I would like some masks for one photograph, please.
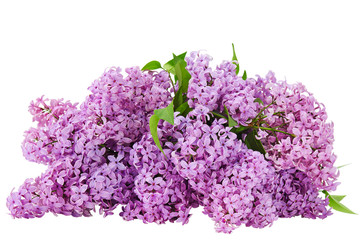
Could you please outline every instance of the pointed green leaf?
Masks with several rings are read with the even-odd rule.
[[[170,73],[175,75],[175,66],[174,59],[171,59],[171,60],[164,64],[163,68]],[[185,52],[177,56],[178,57],[183,60],[184,60],[187,52]]]
[[[191,80],[191,76],[190,74],[186,69],[187,64],[185,60],[179,57],[180,56],[173,55],[174,57],[174,63],[175,75],[177,78],[179,82],[179,91],[180,89],[183,93],[187,93],[189,82],[190,78]]]
[[[331,195],[332,197],[333,198],[339,202],[344,198],[347,196],[345,195]]]
[[[142,71],[147,70],[153,70],[161,68],[161,66],[160,62],[156,61],[151,61],[148,63],[141,69]]]
[[[236,62],[236,63],[234,62],[234,63],[236,66],[236,75],[238,74],[240,69],[239,66],[238,60],[235,52],[235,48],[233,43],[232,42],[232,46],[233,54],[232,61],[237,61]]]
[[[266,153],[264,148],[260,140],[256,139],[256,132],[253,128],[250,133],[248,133],[245,139],[245,143],[249,149],[260,152],[260,153],[264,154]]]
[[[245,69],[242,77],[243,80],[246,80],[247,78],[247,74]]]
[[[229,114],[228,110],[224,104],[224,109],[227,116],[228,124],[229,127],[233,127],[238,125],[238,124]]]
[[[164,155],[166,157],[165,153],[164,153],[159,140],[157,131],[158,127],[158,122],[159,124],[160,119],[162,119],[168,122],[173,125],[174,125],[174,111],[173,102],[171,102],[166,108],[158,109],[154,110],[154,114],[150,117],[149,124],[150,131],[153,139],[156,145],[161,151]]]
[[[161,119],[162,119],[168,122],[173,125],[174,125],[174,109],[173,102],[171,102],[166,108],[158,109],[154,110],[154,115],[158,116],[160,120]]]
[[[187,64],[184,58],[185,55],[181,56],[181,55],[177,56],[173,53],[173,59],[172,64],[174,64],[174,69],[173,67],[175,78],[177,79],[178,83],[178,89],[174,97],[174,108],[176,109],[182,104],[187,101],[186,100],[186,94],[188,90],[189,81],[191,77],[190,73],[186,70],[186,66]]]
[[[257,98],[253,101],[256,102],[257,102],[263,105],[264,105],[263,101],[259,98]]]
[[[160,119],[157,115],[152,115],[150,118],[149,123],[150,131],[155,144],[161,151],[165,156],[165,153],[164,153],[159,140],[157,131],[158,123]]]
[[[339,198],[340,197],[335,197],[335,198],[331,195],[325,190],[323,190],[323,192],[325,195],[325,196],[329,198],[329,206],[333,208],[334,210],[339,211],[345,213],[352,214],[356,214],[356,213],[352,211],[344,205],[338,200]]]
[[[183,98],[183,94],[181,90],[179,89],[175,94],[173,101],[174,107],[176,109],[184,103]]]

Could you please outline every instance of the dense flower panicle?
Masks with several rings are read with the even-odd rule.
[[[124,80],[118,68],[110,68],[100,79],[96,80],[90,88],[92,92],[78,110],[75,106],[68,102],[64,103],[60,100],[49,100],[41,98],[31,103],[30,110],[38,124],[37,128],[32,128],[25,132],[25,140],[22,147],[25,158],[29,160],[49,165],[47,172],[34,180],[38,183],[31,184],[31,190],[35,188],[54,193],[56,188],[65,207],[54,208],[40,201],[37,202],[43,211],[78,216],[88,216],[95,205],[100,205],[100,211],[108,215],[120,204],[126,204],[134,195],[133,191],[134,181],[137,171],[128,164],[129,154],[129,145],[147,132],[148,116],[156,108],[162,107],[168,103],[170,95],[168,91],[169,83],[164,80],[168,76],[166,72],[148,74],[142,72],[137,68],[126,69],[128,76]],[[35,211],[18,211],[21,205],[17,200],[17,205],[7,204],[14,217],[24,217],[29,218],[42,215]],[[23,189],[29,187],[29,184],[25,184],[16,192],[12,192],[11,198],[24,199]],[[46,178],[50,178],[54,185],[38,185]],[[31,197],[40,200],[42,195],[35,192]],[[143,102],[144,95],[149,97]],[[150,92],[156,93],[150,97]],[[59,170],[60,165],[63,169]]]
[[[138,197],[134,201],[130,201],[123,209],[122,216],[128,220],[136,218],[141,219],[148,224],[150,222],[165,223],[166,221],[187,223],[190,216],[190,208],[198,206],[192,195],[193,191],[187,182],[176,172],[174,164],[170,160],[170,154],[165,155],[156,147],[150,134],[144,136],[140,142],[134,144],[131,154],[131,162],[138,171],[138,175],[135,177],[134,184],[135,182],[134,191]],[[164,132],[163,138],[171,137],[170,132]]]
[[[206,204],[204,208],[204,213],[208,214],[216,223],[216,230],[222,232],[230,232],[234,229],[242,224],[259,228],[265,227],[277,219],[276,209],[273,205],[273,190],[267,185],[275,180],[275,170],[264,158],[260,153],[250,150],[243,146],[236,150],[237,156],[233,163],[228,165],[219,171],[214,172],[215,180],[210,189],[210,197],[206,200]]]
[[[279,132],[264,132],[262,141],[267,153],[267,158],[271,159],[278,169],[288,169],[294,167],[305,172],[319,188],[327,190],[335,190],[337,185],[336,180],[338,176],[338,170],[333,166],[336,156],[332,153],[333,133],[333,123],[326,123],[327,115],[324,106],[316,101],[312,94],[308,92],[301,83],[290,85],[284,81],[277,81],[273,73],[269,72],[265,79],[259,77],[255,80],[250,78],[245,81],[235,74],[235,65],[230,62],[223,62],[214,72],[209,66],[210,58],[194,52],[187,59],[189,65],[188,69],[192,76],[189,86],[189,106],[194,108],[198,105],[205,106],[211,111],[223,112],[225,105],[230,115],[241,125],[246,126],[260,113],[262,108],[267,107],[262,113],[266,116],[265,121],[261,126],[275,128],[296,135],[294,138]],[[259,99],[263,102],[263,106],[254,99]]]
[[[209,66],[210,57],[205,57],[194,51],[187,59],[189,65],[188,69],[192,76],[189,85],[188,98],[189,96],[189,106],[193,108],[198,105],[205,106],[211,111],[223,112],[225,106],[226,106],[231,116],[239,123],[245,126],[249,120],[255,117],[260,108],[259,103],[253,101],[257,98],[256,93],[255,80],[251,80],[243,81],[241,77],[236,75],[235,70],[235,65],[228,61],[225,61],[213,71]],[[196,62],[191,64],[191,61],[195,61]]]
[[[45,213],[50,211],[55,214],[60,213],[66,215],[86,215],[87,211],[82,203],[73,193],[77,184],[79,184],[80,176],[69,179],[70,171],[68,165],[72,165],[67,161],[52,163],[45,173],[35,179],[27,179],[23,185],[19,188],[18,192],[12,192],[11,197],[8,198],[8,207],[11,213],[15,217],[20,217],[29,218],[40,217]],[[92,208],[95,206],[90,206],[88,207]]]
[[[24,133],[25,139],[22,144],[23,155],[27,160],[45,164],[49,164],[56,158],[52,152],[55,142],[57,142],[60,136],[62,143],[65,144],[60,147],[64,148],[69,145],[69,141],[66,138],[71,130],[72,126],[68,125],[67,118],[72,113],[77,111],[76,104],[72,104],[68,101],[63,103],[63,99],[44,99],[43,96],[34,102],[32,101],[29,108],[29,112],[33,115],[33,121],[37,121],[37,128],[31,128]]]
[[[267,135],[262,141],[267,152],[267,158],[273,161],[276,167],[280,169],[288,169],[293,167],[307,174],[318,188],[328,190],[335,190],[338,183],[335,182],[338,176],[338,171],[334,165],[336,158],[332,151],[334,138],[333,133],[333,123],[326,123],[327,117],[324,105],[316,101],[312,94],[308,92],[302,84],[288,84],[284,81],[277,81],[273,73],[269,72],[265,79],[261,79],[260,89],[264,88],[268,89],[268,93],[264,94],[262,98],[264,105],[269,106],[264,112],[266,116],[266,122],[269,126],[295,135],[295,138],[279,132]]]
[[[319,197],[319,190],[336,190],[338,173],[334,165],[336,157],[333,153],[333,123],[328,123],[325,108],[300,84],[289,84],[285,81],[278,81],[270,71],[265,78],[250,78],[245,81],[236,74],[236,66],[230,61],[225,61],[215,67],[210,66],[212,59],[209,55],[193,52],[185,58],[190,77],[186,100],[191,110],[188,114],[174,113],[174,125],[160,119],[157,131],[163,152],[156,146],[149,128],[149,120],[155,109],[165,108],[170,103],[179,84],[172,85],[168,71],[142,71],[137,67],[125,69],[126,77],[118,67],[110,67],[88,89],[92,92],[79,107],[69,101],[40,98],[30,104],[29,110],[38,125],[25,131],[25,139],[22,145],[23,155],[27,160],[48,165],[48,169],[40,176],[34,179],[28,179],[16,191],[12,191],[7,200],[7,206],[13,218],[27,218],[42,217],[46,212],[76,216],[91,216],[97,207],[104,216],[112,215],[117,206],[121,206],[120,216],[126,220],[139,219],[146,223],[180,222],[184,224],[188,223],[192,208],[202,207],[204,213],[214,221],[216,231],[228,233],[242,225],[262,228],[271,225],[276,219],[297,216],[309,218],[324,218],[330,215],[329,199]],[[266,154],[253,150],[247,139],[250,134],[255,132],[255,139],[262,145]],[[229,116],[238,124],[234,127],[229,127]]]
[[[128,68],[125,70],[128,75],[125,79],[121,73],[121,69],[113,67],[106,71],[98,81],[95,81],[89,89],[92,93],[81,106],[81,110],[86,113],[87,117],[98,123],[100,129],[98,130],[101,138],[106,141],[109,139],[115,140],[119,144],[129,144],[137,140],[147,131],[148,119],[154,109],[165,107],[170,102],[169,81],[163,80],[168,78],[168,74],[164,71],[157,74],[148,72],[142,72],[138,67]]]
[[[33,115],[33,121],[35,121],[38,123],[38,127],[42,127],[51,125],[52,124],[57,120],[66,112],[71,109],[76,109],[77,103],[73,104],[68,101],[64,102],[63,103],[63,99],[44,99],[44,95],[35,101],[31,101],[29,108],[29,112]]]
[[[323,199],[319,197],[319,191],[308,176],[303,172],[292,168],[287,170],[282,170],[277,174],[275,182],[274,197],[274,205],[276,208],[279,217],[285,217],[287,218],[300,215],[300,216],[313,219],[317,217],[324,218],[332,214],[325,206],[329,205],[328,204],[328,199]]]

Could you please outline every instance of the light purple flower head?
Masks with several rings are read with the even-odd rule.
[[[41,217],[48,212],[78,217],[92,215],[97,205],[104,216],[112,215],[117,206],[121,208],[120,215],[125,220],[139,219],[145,223],[189,222],[192,208],[202,207],[204,213],[214,221],[216,231],[228,233],[242,225],[260,228],[272,225],[276,219],[297,216],[309,218],[324,218],[330,215],[329,200],[318,195],[320,190],[335,191],[339,173],[334,164],[336,157],[333,152],[333,124],[328,122],[324,105],[320,103],[300,84],[290,84],[285,81],[278,81],[272,71],[264,77],[243,79],[236,74],[236,65],[227,60],[214,67],[210,66],[212,58],[199,52],[192,52],[185,58],[186,68],[190,75],[189,85],[180,100],[188,102],[188,114],[175,109],[173,125],[161,119],[158,124],[157,133],[162,150],[155,144],[149,125],[150,118],[155,110],[167,107],[180,87],[179,78],[172,84],[169,71],[161,70],[142,71],[139,67],[126,68],[124,76],[119,67],[109,67],[89,88],[91,93],[80,106],[61,99],[48,99],[41,97],[31,103],[29,109],[37,126],[26,131],[22,148],[24,156],[27,160],[47,165],[48,169],[36,179],[27,179],[16,191],[12,190],[6,204],[13,218],[28,218]]]

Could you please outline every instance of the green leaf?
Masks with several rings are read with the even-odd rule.
[[[174,98],[173,99],[174,108],[176,109],[181,106],[184,102],[183,98],[183,94],[181,90],[179,89],[175,94]]]
[[[344,198],[347,196],[345,195],[332,195],[332,199],[333,198],[339,202]]]
[[[224,104],[224,109],[227,116],[228,124],[229,127],[233,127],[238,125],[238,124],[229,114],[228,110]]]
[[[179,90],[182,90],[183,93],[187,93],[189,82],[191,76],[190,74],[186,69],[187,64],[185,60],[179,57],[180,56],[173,55],[174,57],[174,61],[175,77],[176,75],[178,82],[179,80]]]
[[[160,119],[157,115],[152,115],[150,118],[149,123],[150,131],[155,144],[161,151],[165,156],[165,153],[164,153],[159,140],[157,131],[158,123]]]
[[[174,75],[175,75],[175,66],[174,59],[171,59],[171,60],[164,64],[163,68],[170,73]],[[179,58],[183,60],[184,60],[187,52],[185,52],[177,56]]]
[[[247,78],[247,74],[245,69],[242,77],[243,80],[246,80]]]
[[[164,153],[159,140],[157,130],[159,120],[162,119],[168,122],[173,125],[174,125],[174,111],[173,102],[171,102],[166,108],[158,109],[154,110],[154,114],[150,117],[149,124],[150,131],[155,144],[161,151],[164,155],[166,157],[165,153]]]
[[[173,102],[171,102],[166,108],[158,109],[154,110],[154,115],[158,116],[160,120],[161,119],[162,119],[168,122],[173,125],[174,125],[174,109]]]
[[[264,148],[260,140],[259,140],[255,138],[256,134],[256,132],[253,128],[250,133],[248,133],[245,139],[245,143],[249,149],[260,152],[260,153],[264,154],[266,153]]]
[[[351,163],[347,164],[346,164],[336,167],[339,169],[349,165],[351,165]]]
[[[152,61],[148,63],[141,69],[142,71],[147,70],[153,70],[161,68],[161,66],[160,62],[156,61]]]
[[[256,102],[257,102],[263,105],[264,105],[263,101],[259,98],[257,98],[253,101]]]
[[[235,48],[233,43],[232,44],[233,55],[232,60],[233,62],[234,60],[238,62],[236,64],[234,61],[234,63],[236,66],[236,76],[238,74],[240,69],[239,66],[238,60],[235,52]]]
[[[186,66],[187,66],[186,62],[183,58],[185,57],[181,56],[177,56],[173,53],[174,60],[173,58],[174,70],[175,78],[177,79],[178,83],[178,89],[174,97],[174,108],[176,109],[182,104],[187,101],[186,100],[186,94],[188,90],[189,81],[191,77],[190,73],[186,70]]]
[[[337,199],[339,199],[339,196],[338,196],[336,197],[335,197],[331,195],[325,190],[321,191],[325,194],[325,196],[329,198],[329,206],[333,208],[335,210],[345,213],[352,214],[356,214],[356,213],[352,211],[344,205]],[[342,197],[341,200],[344,197],[342,196],[340,196],[341,197]]]
[[[174,111],[179,112],[181,112],[179,113],[183,116],[186,116],[189,112],[193,110],[193,109],[189,107],[188,102],[185,102],[183,103]]]

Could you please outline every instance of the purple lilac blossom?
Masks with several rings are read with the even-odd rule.
[[[307,174],[312,180],[316,187],[321,189],[334,191],[339,183],[335,181],[339,177],[339,172],[334,165],[336,158],[333,152],[333,145],[334,140],[333,129],[333,123],[327,123],[327,116],[324,105],[318,102],[311,93],[306,90],[305,86],[300,83],[294,84],[289,84],[285,81],[277,81],[273,72],[269,72],[265,79],[258,77],[257,82],[259,91],[264,88],[268,90],[262,94],[261,98],[265,106],[269,106],[264,112],[266,125],[295,135],[294,137],[278,132],[271,132],[261,140],[267,152],[266,157],[273,162],[278,169],[289,169],[294,167],[299,170]]]
[[[285,134],[277,131],[260,131],[260,137],[266,151],[266,158],[272,161],[278,170],[287,169],[294,167],[306,173],[319,189],[334,191],[339,183],[335,181],[340,174],[334,165],[336,158],[333,152],[333,123],[327,122],[327,116],[324,105],[318,102],[306,89],[301,83],[289,84],[285,81],[277,81],[273,72],[269,72],[265,78],[257,77],[257,79],[249,78],[245,81],[235,74],[235,65],[225,61],[213,71],[210,66],[211,57],[193,51],[187,59],[189,72],[192,76],[189,86],[189,106],[194,108],[198,105],[207,107],[210,111],[223,112],[225,105],[231,115],[241,126],[248,126],[260,112],[264,115],[263,122],[256,128],[272,128],[289,133]],[[261,99],[262,104],[254,99]],[[288,135],[293,133],[294,137]],[[264,112],[260,111],[265,108]]]
[[[228,233],[242,225],[260,228],[271,226],[276,219],[297,216],[309,218],[325,218],[331,214],[328,199],[319,195],[320,190],[335,190],[338,184],[336,180],[339,174],[334,165],[336,157],[333,153],[333,123],[328,123],[324,105],[319,103],[301,84],[291,84],[277,80],[271,71],[263,78],[242,80],[241,76],[236,76],[236,67],[231,61],[225,61],[213,68],[209,65],[213,59],[208,55],[193,51],[185,60],[191,77],[187,95],[189,105],[193,110],[185,117],[175,112],[174,126],[160,119],[158,130],[159,139],[162,145],[163,153],[156,147],[149,130],[149,119],[155,109],[164,108],[170,103],[174,93],[170,83],[169,74],[165,71],[142,71],[137,67],[125,69],[126,77],[118,67],[110,67],[89,88],[91,93],[80,106],[61,99],[47,99],[42,97],[31,103],[29,110],[38,125],[25,132],[25,139],[22,145],[23,155],[27,160],[48,165],[48,169],[36,179],[27,179],[16,191],[12,190],[6,205],[14,218],[28,218],[41,217],[48,212],[78,217],[92,215],[99,206],[99,213],[105,216],[112,215],[115,209],[120,206],[120,216],[126,220],[141,219],[144,223],[189,222],[192,208],[200,207],[215,223],[215,231]],[[225,113],[225,108],[238,125],[255,131],[265,150],[265,155],[248,148],[244,142],[247,132],[234,134],[226,119],[215,117]]]

